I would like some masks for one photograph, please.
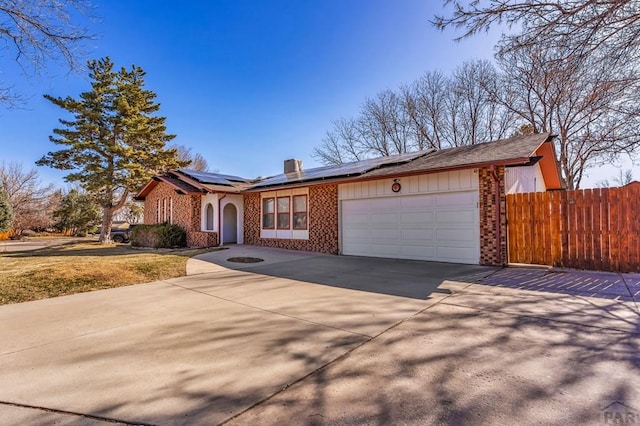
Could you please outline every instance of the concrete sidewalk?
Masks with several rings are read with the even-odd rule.
[[[56,238],[44,239],[28,239],[24,241],[18,241],[10,240],[0,241],[0,253],[10,252],[31,251],[55,246],[79,242],[98,241],[93,237],[54,237]]]

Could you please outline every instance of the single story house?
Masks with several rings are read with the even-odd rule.
[[[340,254],[490,265],[500,265],[507,262],[506,193],[541,191],[560,189],[562,185],[551,134],[545,133],[518,136],[498,141],[439,150],[430,150],[305,170],[299,160],[286,160],[284,174],[265,178],[254,179],[182,169],[157,175],[140,190],[136,197],[145,203],[144,222],[148,224],[166,222],[178,224],[186,230],[189,247],[204,247],[233,243]]]

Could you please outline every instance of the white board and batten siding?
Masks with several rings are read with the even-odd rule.
[[[515,167],[507,167],[505,170],[505,189],[507,194],[534,192],[542,192],[546,191],[546,188],[543,175],[539,165],[537,163],[531,166]]]
[[[463,170],[398,178],[397,182],[401,184],[401,190],[397,193],[392,192],[393,178],[338,185],[338,192],[340,207],[341,254],[475,264],[479,263],[480,251],[478,193],[478,170]]]

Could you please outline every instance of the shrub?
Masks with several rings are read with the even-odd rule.
[[[154,225],[136,225],[131,232],[130,238],[132,246],[139,247],[168,248],[186,247],[186,232],[179,225],[165,223]]]

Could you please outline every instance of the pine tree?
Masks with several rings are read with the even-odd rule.
[[[59,119],[64,128],[54,129],[50,140],[55,144],[67,146],[68,148],[49,153],[38,161],[37,165],[46,165],[71,172],[64,179],[69,182],[77,182],[101,205],[103,212],[100,242],[109,242],[114,213],[124,206],[130,194],[135,192],[156,173],[171,168],[183,167],[185,163],[178,160],[176,150],[167,148],[165,144],[176,136],[166,133],[165,117],[155,115],[161,106],[155,102],[156,93],[144,88],[146,74],[141,67],[132,66],[130,70],[123,68],[115,72],[113,62],[108,58],[89,61],[88,67],[92,90],[81,93],[78,100],[71,97],[62,98],[45,95],[45,98],[73,115],[73,120]]]
[[[58,221],[55,226],[62,231],[69,231],[76,236],[84,236],[92,228],[98,225],[100,218],[100,209],[90,195],[82,193],[75,189],[71,189],[62,199],[59,208],[52,214]]]
[[[14,218],[14,213],[11,205],[9,202],[8,196],[6,192],[3,188],[0,188],[0,232],[6,232],[10,230],[12,226]]]

